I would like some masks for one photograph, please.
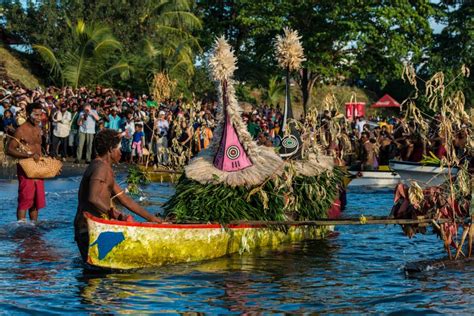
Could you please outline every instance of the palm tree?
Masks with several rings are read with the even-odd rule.
[[[54,51],[46,45],[33,45],[33,47],[40,55],[45,62],[51,67],[51,71],[54,76],[59,79],[62,85],[67,84],[75,88],[85,85],[97,83],[105,76],[120,73],[123,78],[129,75],[130,67],[125,61],[120,60],[122,44],[115,38],[107,26],[96,24],[87,25],[83,20],[78,20],[74,26],[68,19],[67,21],[70,31],[69,35],[70,49],[65,48],[65,52]],[[119,60],[114,65],[108,66],[115,60]]]
[[[152,31],[144,40],[144,60],[140,60],[150,66],[146,68],[151,72],[147,75],[151,76],[157,72],[165,73],[175,80],[186,80],[192,77],[195,69],[194,64],[195,54],[202,51],[197,39],[192,33],[194,30],[202,28],[201,20],[192,13],[192,5],[195,1],[183,0],[161,0],[157,1],[150,0],[145,3],[145,10],[139,20],[144,24],[151,25]]]
[[[278,105],[279,101],[284,97],[285,93],[285,85],[283,81],[277,76],[274,76],[269,79],[268,87],[265,93],[265,97],[264,99],[266,103],[272,106],[274,106]]]

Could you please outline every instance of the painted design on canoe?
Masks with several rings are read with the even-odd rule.
[[[117,221],[98,218],[86,213],[90,240],[96,241],[89,246],[88,263],[97,267],[117,269],[130,269],[161,266],[165,264],[205,260],[216,258],[235,253],[249,252],[257,248],[266,248],[273,249],[283,243],[295,242],[310,239],[318,239],[323,237],[333,228],[329,227],[303,226],[291,226],[284,229],[271,228],[257,225],[229,225],[225,227],[218,224],[161,224]],[[116,241],[104,244],[101,239],[113,235]],[[122,235],[124,239],[118,242]]]
[[[109,253],[113,248],[122,242],[125,238],[123,232],[101,232],[98,237],[89,247],[90,248],[97,245],[98,252],[98,256],[99,260],[103,260]]]

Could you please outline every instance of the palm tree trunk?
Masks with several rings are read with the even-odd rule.
[[[317,77],[313,72],[306,68],[303,68],[301,74],[301,87],[303,100],[303,104],[304,116],[306,117],[307,114],[312,100],[311,101],[312,90],[316,81]]]

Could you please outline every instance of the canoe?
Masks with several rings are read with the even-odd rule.
[[[388,188],[393,189],[400,181],[400,176],[393,171],[373,170],[375,171],[348,171],[353,177],[352,181],[349,184],[348,188],[380,189],[384,188]]]
[[[407,185],[409,185],[411,181],[417,181],[420,186],[424,189],[428,187],[435,186],[439,186],[448,179],[448,173],[449,171],[447,167],[442,168],[438,165],[431,165],[429,164],[425,165],[420,163],[414,162],[400,161],[392,160],[389,162],[389,166],[400,175],[401,182]],[[455,176],[460,168],[455,167],[451,167],[451,175]]]
[[[328,226],[290,225],[284,229],[259,225],[244,224],[223,226],[219,224],[160,224],[111,220],[95,217],[89,213],[85,213],[87,221],[90,242],[89,246],[87,263],[95,267],[101,268],[126,270],[161,266],[167,264],[198,261],[212,259],[235,253],[249,252],[253,249],[264,248],[273,249],[283,243],[299,242],[303,240],[324,238],[334,227]],[[340,212],[340,203],[338,199],[333,205],[329,213],[331,217],[338,216]]]
[[[145,166],[140,166],[140,169],[144,172],[145,172],[149,179],[153,182],[177,182],[177,181],[180,177],[182,173],[183,172],[176,171],[171,169],[159,168],[155,169],[151,167],[146,168]]]

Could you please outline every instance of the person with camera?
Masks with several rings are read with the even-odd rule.
[[[94,136],[96,132],[96,124],[100,118],[97,112],[91,108],[91,104],[85,104],[84,108],[79,114],[78,122],[79,130],[79,141],[77,150],[75,163],[79,163],[81,161],[83,153],[84,145],[86,145],[86,163],[90,163],[92,156],[92,151]]]

